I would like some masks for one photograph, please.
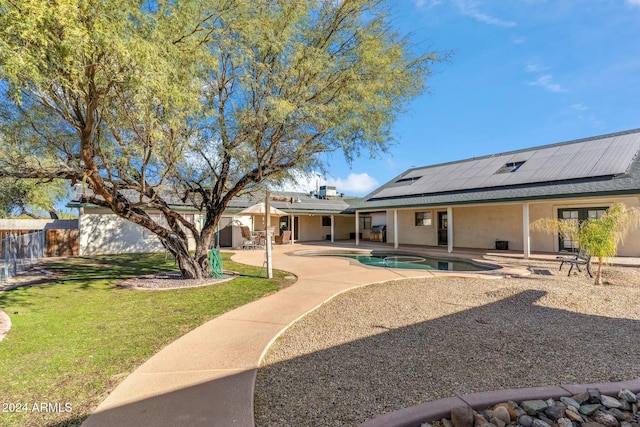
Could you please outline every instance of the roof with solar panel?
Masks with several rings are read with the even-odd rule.
[[[365,197],[357,209],[367,206],[390,207],[432,204],[468,203],[539,198],[572,197],[597,193],[615,194],[640,192],[640,129],[520,150],[465,160],[411,169],[390,181]]]

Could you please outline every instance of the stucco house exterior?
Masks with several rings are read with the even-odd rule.
[[[278,230],[292,230],[294,241],[304,241],[348,239],[353,231],[353,211],[349,210],[349,204],[354,200],[336,193],[335,188],[323,186],[314,194],[291,192],[272,192],[271,205],[289,214],[281,217],[272,216],[270,222]],[[74,199],[66,206],[79,209],[78,225],[80,236],[79,255],[114,253],[130,253],[159,252],[165,250],[154,233],[129,221],[122,219],[108,209],[94,205],[79,203],[83,188],[77,188]],[[264,200],[264,198],[247,196],[233,199],[225,211],[219,223],[217,241],[221,247],[240,248],[243,242],[240,226],[247,225],[253,230],[265,230],[265,218],[240,215],[241,210]],[[203,225],[204,213],[183,202],[176,196],[167,193],[164,198],[179,213],[198,228]],[[157,221],[161,221],[161,213],[149,211],[149,215]],[[195,242],[191,238],[190,248],[195,249]]]
[[[386,226],[386,242],[397,248],[404,245],[440,246],[451,252],[456,248],[521,250],[526,258],[533,252],[556,252],[576,249],[576,242],[546,233],[531,231],[529,225],[537,219],[551,217],[578,220],[599,216],[609,207],[618,202],[640,208],[640,129],[628,131],[439,164],[409,169],[362,198],[349,198],[338,194],[333,187],[322,186],[315,194],[273,191],[273,206],[286,212],[287,216],[271,217],[271,223],[279,230],[293,230],[294,241],[314,241],[355,240],[357,245],[363,240],[369,240],[376,226]],[[162,251],[162,246],[153,233],[120,218],[105,208],[78,203],[77,198],[67,206],[79,208],[80,254]],[[257,197],[237,197],[228,206],[219,224],[218,242],[221,247],[240,248],[243,241],[239,226],[246,225],[255,230],[264,230],[264,218],[239,215],[242,210],[265,199]],[[636,230],[625,241],[619,251],[620,256],[640,256],[640,231]],[[171,205],[199,227],[203,220],[203,213],[183,203],[176,197]]]
[[[369,223],[384,223],[387,229],[387,241],[395,245],[421,245],[446,247],[450,253],[455,248],[506,249],[522,251],[527,258],[531,251],[552,252],[575,249],[575,242],[562,240],[550,234],[530,231],[529,225],[538,218],[549,217],[577,220],[599,216],[609,207],[620,201],[629,206],[640,207],[640,129],[628,131],[441,164],[409,169],[369,194],[351,207],[356,213],[355,227],[360,229],[367,221],[361,218],[370,218]],[[620,256],[640,256],[640,231],[635,230],[624,242],[619,251]]]

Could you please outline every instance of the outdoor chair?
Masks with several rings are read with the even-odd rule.
[[[581,266],[586,266],[586,270],[590,277],[594,277],[591,271],[591,255],[589,255],[586,247],[582,247],[577,254],[569,256],[559,256],[555,258],[561,261],[559,270],[561,271],[563,265],[566,263],[571,264],[568,273],[569,277],[573,268],[576,267],[580,273],[581,271],[582,273]]]
[[[275,236],[275,243],[278,244],[286,244],[290,242],[291,235],[291,231],[287,230],[282,232],[282,235],[278,236]]]
[[[250,231],[249,226],[241,226],[241,232],[243,239],[242,249],[259,249],[261,246],[257,241]]]

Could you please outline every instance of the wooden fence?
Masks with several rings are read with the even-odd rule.
[[[78,255],[79,251],[79,230],[77,229],[60,230],[56,229],[49,230],[46,230],[45,239],[45,256],[48,257],[71,256]]]
[[[45,231],[45,256],[48,257],[71,256],[78,255],[79,251],[79,229],[50,229]],[[33,230],[0,230],[0,241],[4,242],[6,236],[11,234],[20,235],[33,232]]]

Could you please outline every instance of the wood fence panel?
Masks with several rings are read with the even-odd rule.
[[[63,230],[54,229],[50,230],[46,230],[45,241],[45,256],[48,257],[71,256],[78,255],[79,251],[79,230],[75,229],[69,230]]]

